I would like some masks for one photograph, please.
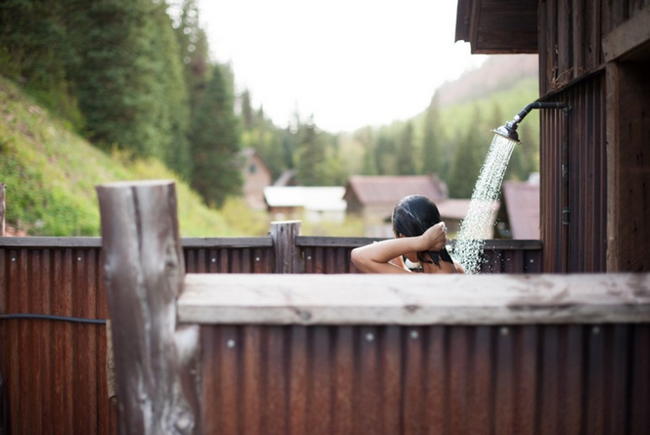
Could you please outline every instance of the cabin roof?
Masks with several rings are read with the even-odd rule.
[[[538,183],[522,182],[507,182],[503,182],[503,188],[504,198],[508,212],[511,233],[514,239],[540,239],[540,187]]]
[[[271,207],[302,207],[308,210],[335,211],[345,211],[347,206],[346,202],[343,198],[346,189],[342,186],[328,187],[285,186],[269,186],[264,189],[264,195],[266,203]]]
[[[538,33],[537,18],[538,0],[458,0],[457,8],[455,40],[470,42],[472,54],[499,54],[538,53]]]
[[[422,176],[357,176],[350,177],[346,187],[345,197],[349,200],[350,195],[355,195],[360,203],[364,205],[385,204],[395,204],[401,199],[406,196],[416,194],[425,196],[437,203],[447,198],[447,186],[436,175]]]

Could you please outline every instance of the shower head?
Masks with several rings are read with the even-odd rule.
[[[520,143],[517,131],[518,123],[522,121],[525,116],[533,109],[546,109],[550,108],[557,109],[562,109],[566,113],[569,109],[566,103],[560,102],[533,102],[520,111],[512,120],[492,131],[499,135],[515,142]]]
[[[491,130],[495,133],[501,136],[518,143],[520,142],[517,131],[518,124],[514,121],[510,121],[494,130]]]

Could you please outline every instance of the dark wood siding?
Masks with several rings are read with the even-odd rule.
[[[606,35],[636,12],[650,5],[650,0],[622,0],[618,1],[604,0],[547,0],[539,2],[538,19],[540,34],[538,44],[540,60],[540,92],[542,96],[559,89],[573,80],[602,68],[604,63],[601,41]]]
[[[540,165],[543,169],[541,179],[541,204],[542,238],[544,249],[544,272],[601,272],[606,270],[607,226],[607,191],[605,99],[605,78],[603,70],[570,86],[553,96],[553,101],[563,101],[571,107],[567,117],[560,111],[541,111],[541,132]]]

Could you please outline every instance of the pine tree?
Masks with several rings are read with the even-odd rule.
[[[377,168],[378,175],[393,175],[397,174],[396,160],[395,155],[395,141],[391,135],[380,130],[375,147],[375,164]]]
[[[306,186],[317,186],[326,184],[326,174],[325,169],[326,155],[325,146],[321,137],[320,132],[314,123],[312,116],[306,124],[302,125],[299,131],[299,137],[297,158],[297,172],[296,176],[300,184]]]
[[[481,136],[479,126],[481,122],[479,109],[475,107],[472,119],[468,126],[466,131],[460,134],[457,144],[448,182],[450,197],[457,198],[470,198],[479,175],[485,155],[489,147],[489,143],[484,144],[484,140]]]
[[[250,92],[246,88],[241,96],[241,115],[243,123],[243,127],[245,131],[249,131],[253,129],[254,125],[254,118],[253,109],[252,109]],[[262,122],[264,121],[262,118]]]
[[[242,183],[239,158],[240,147],[238,122],[234,112],[234,100],[231,83],[227,82],[228,73],[222,65],[215,65],[193,121],[191,140],[193,161],[192,185],[201,195],[206,203],[220,208],[227,197],[239,194],[241,189]]]
[[[355,132],[354,138],[363,146],[363,155],[362,174],[367,175],[376,175],[377,171],[375,155],[374,133],[372,127],[366,127]]]
[[[397,173],[400,175],[415,175],[416,171],[413,126],[412,122],[408,122],[403,129],[400,136],[398,144],[397,161]]]
[[[440,124],[438,110],[438,94],[436,93],[432,99],[430,104],[425,114],[423,130],[422,153],[422,164],[420,168],[420,174],[426,174],[435,173],[441,176],[442,168],[448,165],[444,158],[444,154],[441,151],[441,145]]]
[[[90,0],[70,0],[70,21],[71,37],[75,44],[75,62],[69,66],[69,73],[72,79],[81,110],[86,118],[87,135],[92,141],[106,149],[116,146],[130,151],[136,156],[154,156],[167,161],[177,158],[175,152],[168,154],[172,142],[179,146],[183,146],[177,138],[182,137],[187,126],[185,107],[185,92],[177,56],[178,48],[171,33],[171,22],[166,14],[166,3],[147,0],[114,0],[110,2],[98,2]]]

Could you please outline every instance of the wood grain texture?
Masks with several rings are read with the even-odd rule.
[[[177,327],[175,310],[176,298],[180,292],[185,272],[178,228],[175,186],[173,182],[152,181],[146,182],[106,184],[97,187],[101,217],[106,291],[111,321],[120,417],[120,434],[185,434],[200,433],[200,415],[195,380],[191,372],[199,337],[198,326]]]
[[[283,275],[267,274],[234,276],[225,274],[188,274],[185,278],[185,290],[179,299],[178,311],[180,321],[191,323],[239,324],[243,323],[290,324],[500,324],[627,322],[650,322],[650,274],[518,275],[445,275],[437,276],[417,275],[405,277],[397,275]]]

